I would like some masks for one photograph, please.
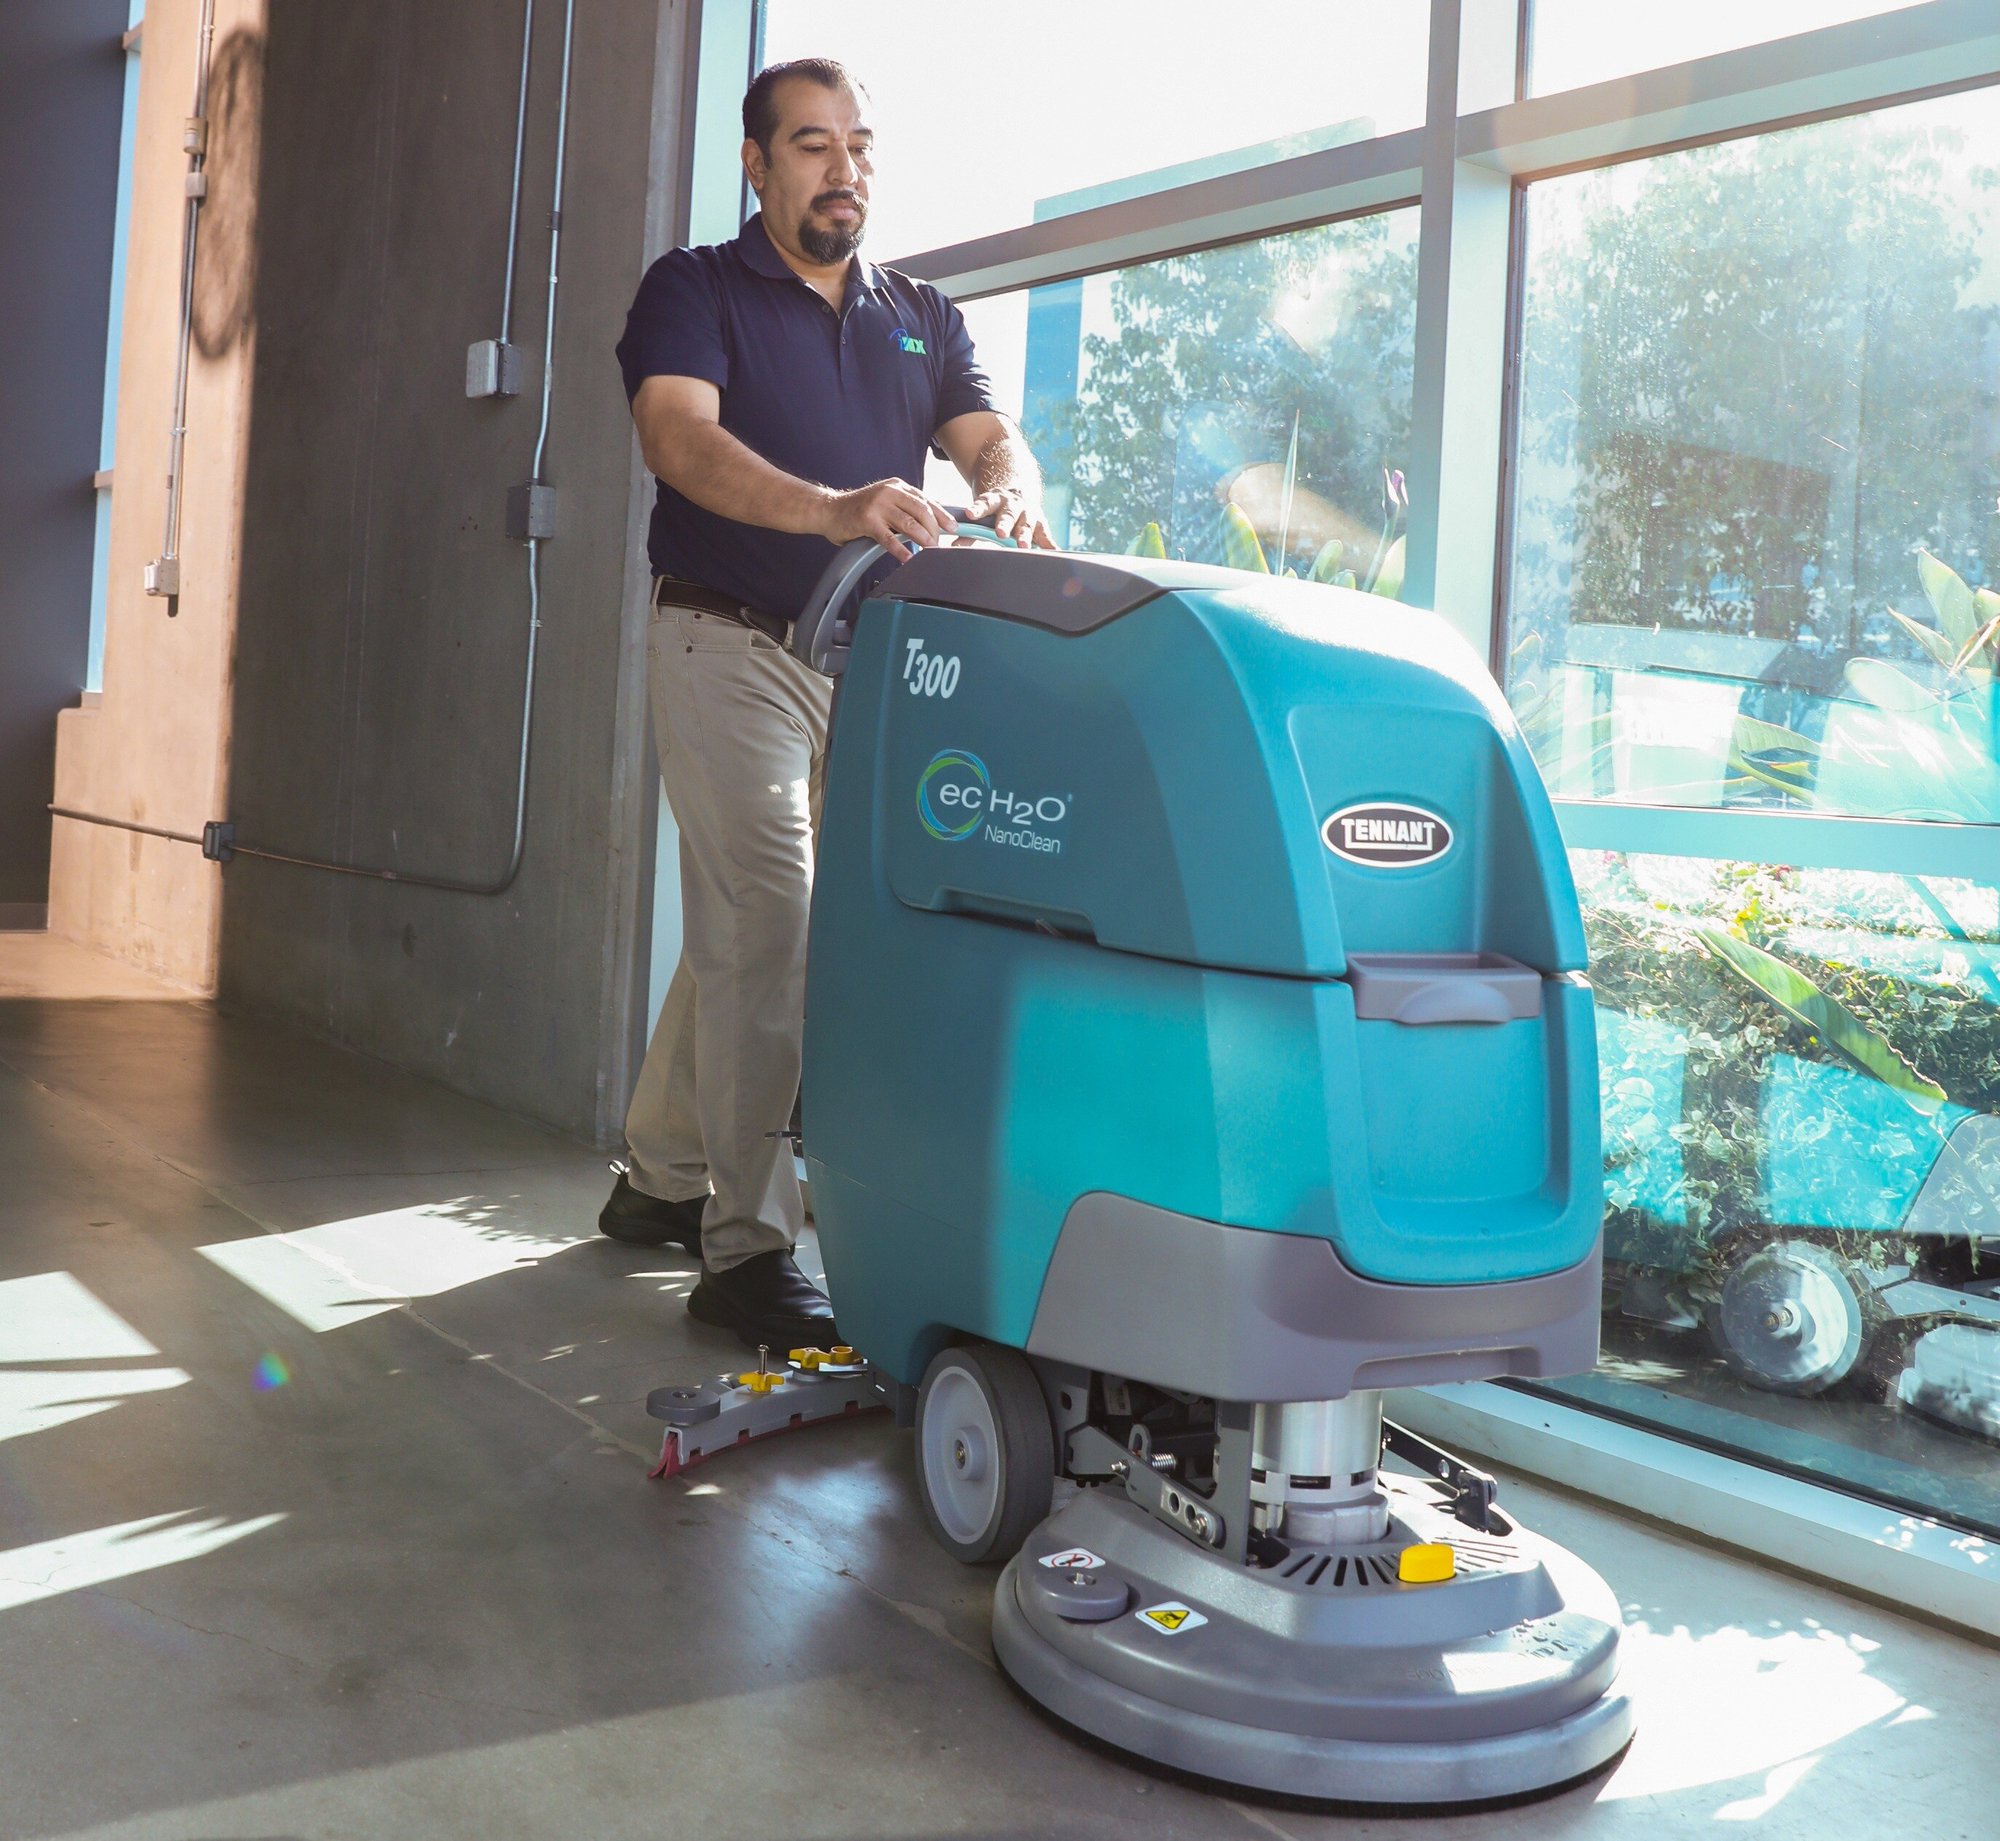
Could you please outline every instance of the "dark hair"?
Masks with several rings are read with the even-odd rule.
[[[785,61],[766,67],[755,76],[742,101],[742,122],[745,138],[755,141],[768,160],[771,150],[771,140],[779,123],[773,97],[778,84],[789,78],[803,79],[833,90],[846,89],[858,95],[866,94],[864,87],[843,64],[834,59],[813,57]]]

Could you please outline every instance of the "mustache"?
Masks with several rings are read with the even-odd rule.
[[[837,190],[820,194],[812,200],[811,209],[819,211],[834,203],[846,203],[852,205],[864,217],[867,210],[866,202],[855,191]]]

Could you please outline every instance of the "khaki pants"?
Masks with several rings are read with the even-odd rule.
[[[804,1220],[790,1141],[776,1135],[789,1127],[800,1077],[807,928],[832,686],[764,635],[711,614],[670,604],[655,607],[648,633],[649,685],[663,784],[680,834],[683,946],[627,1115],[632,1185],[661,1199],[680,1200],[710,1192],[701,1230],[705,1265],[722,1271],[761,1251],[793,1247]]]

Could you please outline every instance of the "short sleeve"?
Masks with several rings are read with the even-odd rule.
[[[725,389],[729,379],[729,362],[719,288],[700,257],[694,250],[676,249],[659,258],[646,272],[627,316],[625,331],[616,348],[629,401],[648,377],[659,375],[694,377]]]
[[[936,318],[939,385],[935,425],[939,428],[962,414],[999,409],[990,378],[981,366],[961,310],[940,291],[927,289]],[[933,451],[944,457],[933,442]]]

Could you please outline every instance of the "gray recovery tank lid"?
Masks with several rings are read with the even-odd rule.
[[[887,576],[874,592],[889,598],[991,615],[1071,635],[1087,634],[1170,590],[1183,587],[1238,588],[1242,579],[1234,572],[1206,566],[1146,561],[1143,572],[1108,558],[982,546],[927,548]]]

